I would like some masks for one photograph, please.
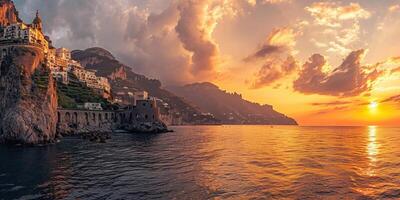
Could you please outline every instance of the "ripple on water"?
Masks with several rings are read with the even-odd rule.
[[[330,127],[304,127],[276,126],[272,129],[268,126],[206,126],[204,127],[176,127],[174,133],[148,136],[123,134],[116,134],[107,144],[97,144],[66,137],[60,144],[47,147],[25,149],[0,146],[0,199],[159,199],[336,199],[400,199],[400,128]]]

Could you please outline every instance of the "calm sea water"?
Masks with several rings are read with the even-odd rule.
[[[386,199],[400,199],[400,128],[364,127],[313,127],[269,126],[201,126],[199,127],[173,127],[177,132],[151,136],[124,134],[116,134],[107,144],[98,144],[71,138],[65,139],[60,143],[52,146],[28,148],[0,147],[0,199]]]

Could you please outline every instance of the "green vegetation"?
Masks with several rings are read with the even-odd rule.
[[[50,71],[45,69],[37,69],[34,73],[32,77],[32,79],[34,83],[38,88],[43,89],[47,89],[48,87],[49,81],[49,77]]]
[[[74,75],[70,75],[70,81],[68,85],[63,84],[59,82],[57,84],[58,103],[60,107],[70,109],[74,109],[79,107],[77,105],[87,103],[85,102],[101,103],[103,108],[107,109],[111,107],[111,103],[109,102],[90,88],[87,87],[87,86],[80,82],[78,80]]]

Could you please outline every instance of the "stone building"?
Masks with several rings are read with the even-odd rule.
[[[1,58],[7,55],[7,49],[9,46],[22,45],[26,45],[35,46],[43,50],[44,53],[47,54],[49,49],[49,43],[46,38],[42,31],[42,21],[39,15],[39,12],[37,12],[32,24],[26,24],[22,22],[17,22],[13,24],[8,24],[5,26],[0,28],[0,32]]]

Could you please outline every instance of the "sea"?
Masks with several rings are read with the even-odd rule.
[[[79,138],[65,138],[58,144],[35,147],[22,147],[0,146],[0,199],[52,199],[97,199],[134,199],[270,199],[400,199],[400,128],[370,126],[366,127],[320,127],[274,126],[224,126],[193,126],[171,127],[176,132],[154,135],[116,133],[105,144],[86,141]]]

